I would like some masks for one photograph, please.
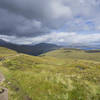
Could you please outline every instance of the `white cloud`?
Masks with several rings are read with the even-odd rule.
[[[31,44],[31,43],[35,44],[43,42],[57,44],[64,45],[79,44],[77,43],[81,44],[79,43],[84,44],[88,44],[99,43],[100,41],[100,35],[99,33],[89,34],[81,34],[73,32],[70,33],[66,32],[60,32],[56,33],[58,32],[54,32],[52,33],[40,36],[28,38],[25,37],[17,38],[13,36],[12,37],[6,36],[2,36],[1,34],[0,38],[8,41],[11,42],[22,44]]]
[[[53,0],[51,3],[50,7],[52,15],[51,17],[55,18],[53,19],[59,18],[63,18],[61,17],[66,18],[67,18],[72,16],[72,12],[70,8],[71,7],[66,6],[58,0],[57,2],[57,0]]]

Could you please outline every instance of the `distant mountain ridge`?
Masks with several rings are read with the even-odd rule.
[[[71,44],[73,45],[68,45],[67,48],[76,48],[86,50],[99,49],[100,49],[100,44],[96,45],[90,44],[92,45],[86,44]]]
[[[54,50],[61,48],[61,46],[59,46],[52,44],[46,43],[42,43],[34,45],[20,45],[7,42],[1,39],[0,40],[0,46],[2,46],[16,51],[20,53],[23,53],[31,55],[37,56],[41,54],[49,51]]]
[[[1,39],[0,40],[0,46],[8,48],[16,51],[20,53],[23,53],[31,55],[37,56],[41,54],[45,53],[49,51],[55,50],[61,48],[73,48],[86,50],[99,49],[100,49],[100,45],[88,45],[78,44],[74,44],[66,46],[59,46],[54,44],[46,43],[42,43],[34,45],[33,44],[29,45],[21,45],[15,44],[5,41]]]

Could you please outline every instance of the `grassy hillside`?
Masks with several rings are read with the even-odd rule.
[[[17,54],[15,51],[2,47],[0,47],[0,58],[1,60],[6,57],[11,56]]]
[[[100,100],[100,70],[99,53],[87,53],[83,51],[78,50],[74,50],[68,51],[64,49],[62,49],[47,53],[38,57],[21,54],[19,54],[13,51],[9,50],[5,48],[1,48],[0,51],[3,51],[4,54],[6,58],[0,62],[0,71],[5,75],[6,79],[6,80],[2,85],[8,88],[9,92],[9,100]],[[1,56],[3,54],[1,53],[0,53]]]
[[[53,51],[47,53],[40,56],[50,56],[63,59],[77,59],[75,60],[79,59],[83,60],[83,59],[87,60],[100,61],[100,50],[88,50],[86,51],[78,49],[65,49],[67,48],[63,49],[64,48]]]

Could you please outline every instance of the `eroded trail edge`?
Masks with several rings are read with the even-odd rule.
[[[0,100],[8,100],[8,89],[0,85]],[[0,84],[2,84],[5,80],[5,79],[4,75],[0,72]]]

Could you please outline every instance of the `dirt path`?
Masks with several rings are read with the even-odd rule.
[[[0,100],[8,100],[8,89],[4,87],[0,86]],[[4,82],[5,80],[5,78],[1,72],[0,73],[0,84]],[[18,55],[9,56],[4,59],[8,59],[11,58],[9,59],[19,56],[24,54],[16,54]],[[2,61],[0,61],[1,66],[2,65]]]
[[[4,88],[5,87],[0,86],[0,100],[8,100],[8,89]],[[2,73],[0,71],[0,85],[5,79]]]

